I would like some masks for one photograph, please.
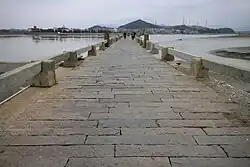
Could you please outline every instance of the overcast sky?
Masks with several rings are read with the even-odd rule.
[[[159,24],[171,25],[182,24],[183,16],[184,16],[186,24],[198,24],[204,26],[207,22],[209,27],[230,27],[239,30],[250,30],[250,0],[0,0],[0,28],[26,28],[35,25],[39,27],[52,27],[65,25],[66,27],[83,28],[97,24],[120,25],[136,19],[144,19],[144,20]]]

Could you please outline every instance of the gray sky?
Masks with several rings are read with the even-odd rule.
[[[250,30],[250,0],[0,0],[0,28],[24,28],[31,27],[34,25],[45,28],[65,25],[66,27],[83,28],[97,24],[107,24],[120,25],[136,19],[142,19],[155,23],[169,25],[182,24],[182,17],[184,16],[186,23],[197,24],[197,20],[203,27],[208,19],[208,27],[230,27],[239,30]]]

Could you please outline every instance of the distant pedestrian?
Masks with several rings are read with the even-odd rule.
[[[132,32],[132,35],[131,36],[133,41],[135,39],[136,33],[134,32]]]
[[[123,33],[124,38],[125,40],[127,35],[126,32]]]

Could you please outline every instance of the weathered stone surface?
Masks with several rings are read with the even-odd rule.
[[[90,135],[94,136],[95,135],[100,136],[119,135],[120,135],[120,131],[118,128],[114,129],[110,128],[93,128],[95,127],[89,128],[85,128],[77,127],[75,128],[40,128],[34,129],[36,128],[15,129],[7,129],[5,132],[6,134],[16,136],[60,136],[79,135]]]
[[[231,145],[239,145],[243,144],[248,145],[250,144],[250,136],[194,136],[195,140],[197,141],[199,145],[204,145],[219,144],[226,145],[224,144]]]
[[[191,136],[177,135],[170,135],[152,136],[142,135],[126,135],[124,136],[88,136],[87,139],[86,144],[161,144],[159,145],[166,144],[181,144],[192,145],[196,145],[195,141],[194,140]]]
[[[209,100],[220,98],[225,98],[221,96],[220,96],[217,94],[213,92],[188,92],[190,93],[184,92],[171,92],[171,94],[175,97],[173,98],[182,99],[186,98],[203,99],[209,99],[207,100],[211,99]]]
[[[82,111],[83,112],[58,112],[44,113],[40,113],[37,115],[32,117],[31,121],[36,120],[44,120],[46,121],[53,120],[51,121],[56,120],[75,120],[73,121],[79,120],[77,121],[82,120],[87,120],[90,114],[90,112],[86,112]]]
[[[156,120],[139,119],[112,119],[110,120],[100,120],[98,126],[98,127],[105,128],[117,128],[122,127],[137,128],[142,127],[147,128],[154,127],[158,127],[155,121]]]
[[[27,147],[23,146],[19,147],[8,147],[4,148],[4,153],[0,156],[12,157],[10,156],[35,157],[41,157],[39,156],[51,158],[50,157],[56,158],[59,157],[87,157],[91,158],[96,157],[112,157],[114,154],[114,146],[110,145],[97,145],[99,146],[91,145],[80,145],[76,146],[32,146]]]
[[[180,113],[183,118],[189,120],[221,120],[226,119],[222,113]]]
[[[159,107],[155,106],[155,107],[148,105],[150,106],[139,106],[139,103],[138,106],[139,107],[131,106],[133,104],[129,104],[130,106],[129,108],[125,107],[127,108],[112,108],[108,111],[111,113],[125,113],[123,114],[131,113],[138,113],[136,114],[140,113],[145,114],[143,113],[147,114],[148,112],[148,114],[152,113],[150,114],[157,113],[163,113],[161,114],[165,113],[167,116],[167,114],[171,115],[172,113],[172,115],[176,115],[176,113],[173,114],[173,110],[168,106],[163,105],[161,106],[157,106]],[[178,112],[177,115],[179,115],[180,116]]]
[[[172,111],[172,109],[170,107],[172,106],[170,104],[155,102],[157,103],[149,102],[140,102],[136,103],[134,102],[130,102],[130,106],[133,107],[152,107],[150,108],[160,107],[164,106],[165,108]]]
[[[235,104],[226,104],[226,105],[222,103],[209,103],[203,100],[204,102],[205,103],[199,102],[201,103],[193,102],[189,100],[184,103],[180,101],[181,102],[174,104],[173,102],[171,105],[173,108],[174,112],[187,112],[204,113],[202,112],[211,113],[209,112],[216,113],[231,113],[235,110],[236,106]]]
[[[250,127],[235,127],[237,128],[232,127],[228,128],[227,127],[224,127],[220,128],[204,128],[204,131],[209,135],[215,135],[213,136],[217,135],[219,136],[226,135],[224,136],[228,135],[226,136],[235,135],[250,135]]]
[[[204,131],[200,128],[122,128],[121,131],[122,135],[161,135],[174,134],[191,135],[206,135]]]
[[[212,128],[221,127],[234,127],[241,126],[241,124],[239,121],[238,123],[236,122],[234,123],[227,120],[159,120],[158,122],[160,125],[160,127],[189,127],[204,128],[208,127]]]
[[[170,119],[168,120],[172,119],[176,120],[178,119],[182,119],[180,115],[176,113],[171,112],[165,113],[149,112],[145,112],[141,111],[143,112],[129,112],[121,113],[117,112],[113,113],[95,113],[91,114],[89,119],[91,120],[106,119],[121,119],[119,118],[128,119]],[[110,109],[113,110],[115,109]]]
[[[242,158],[246,157],[250,158],[250,150],[248,146],[240,144],[236,144],[238,145],[221,145],[222,147],[228,155],[229,157]]]
[[[8,157],[4,156],[6,157],[0,157],[0,166],[3,167],[53,167],[64,167],[66,164],[68,160],[68,158],[66,157],[56,157],[58,158],[50,157],[42,157],[27,156],[23,157],[19,156],[15,157],[12,156]]]
[[[226,155],[224,151],[218,146],[201,146],[173,145],[149,145],[122,145],[118,145],[116,148],[115,156],[118,157],[226,157]]]
[[[93,113],[94,112],[107,112],[107,109],[110,108],[115,108],[120,107],[124,108],[128,107],[128,103],[97,103],[77,101],[76,104],[76,106],[81,106],[85,107],[82,109],[89,111]]]
[[[212,167],[210,166],[217,167],[246,167],[250,166],[250,159],[242,159],[224,158],[170,158],[170,160],[172,164],[173,167]]]
[[[17,121],[12,125],[9,126],[9,128],[17,129],[26,128],[40,129],[47,128],[75,128],[79,127],[83,128],[92,127],[96,127],[97,125],[97,121],[71,121],[65,120],[67,121]]]
[[[77,136],[10,136],[0,137],[0,145],[5,146],[10,146],[8,145],[15,146],[31,146],[50,145],[67,145],[80,144],[84,144],[85,142],[85,136],[83,135]]]
[[[196,161],[184,163],[180,162],[179,166],[227,166],[244,165],[248,163],[245,159],[232,160],[225,155],[236,157],[249,157],[249,148],[247,123],[236,119],[236,113],[240,110],[238,105],[232,103],[201,83],[179,72],[168,64],[155,58],[149,53],[130,40],[121,40],[107,49],[98,56],[87,57],[81,65],[73,69],[58,68],[56,72],[58,84],[48,89],[31,88],[0,107],[0,133],[0,166],[42,166],[58,166],[62,167],[75,166],[144,166],[170,166],[169,158],[201,158]],[[115,152],[123,156],[134,156],[132,157],[116,157]],[[7,165],[2,165],[3,162],[11,162]],[[151,157],[155,156],[167,156],[165,157]],[[172,162],[173,166],[179,165]]]
[[[99,159],[93,158],[89,159],[83,158],[71,158],[68,163],[67,166],[68,167],[98,167],[102,166],[103,167],[164,167],[171,167],[168,158],[142,158],[134,157],[132,158],[97,158]]]
[[[121,101],[138,102],[138,101],[141,102],[139,101],[148,102],[161,102],[161,99],[158,95],[158,97],[155,95],[146,95],[148,96],[142,95],[136,95],[132,94],[130,95],[126,95],[116,94],[115,97],[116,100]]]
[[[171,92],[187,92],[185,93],[192,92],[207,92],[210,91],[206,88],[199,87],[201,88],[193,87],[188,87],[182,86],[184,87],[170,87],[169,90]]]

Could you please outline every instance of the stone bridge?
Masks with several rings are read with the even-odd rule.
[[[0,167],[7,167],[135,167],[246,167],[250,167],[250,124],[249,119],[242,119],[236,114],[240,112],[239,106],[200,82],[178,71],[169,64],[154,57],[134,41],[122,39],[103,51],[98,52],[97,56],[87,57],[77,68],[59,68],[57,72],[58,84],[50,88],[38,88],[32,87],[1,106],[0,111],[0,125],[1,129],[0,144]]]

